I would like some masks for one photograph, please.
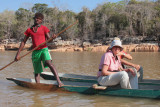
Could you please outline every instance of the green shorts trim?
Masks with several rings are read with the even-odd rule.
[[[43,72],[43,70],[41,62],[43,63],[44,68],[47,68],[49,66],[45,65],[45,61],[48,60],[52,60],[50,54],[48,50],[48,48],[44,48],[39,50],[34,50],[32,53],[32,60],[34,71],[35,74]]]

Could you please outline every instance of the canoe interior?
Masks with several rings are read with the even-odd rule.
[[[79,75],[75,74],[71,74],[59,73],[59,76],[62,81],[73,81],[82,82],[86,82],[97,83],[97,77],[95,76]],[[154,85],[152,84],[159,85],[160,85],[160,80],[150,79],[144,79],[138,83],[142,85],[143,84],[147,84],[150,85],[148,84]],[[56,79],[52,73],[50,72],[42,72],[41,77],[46,80],[56,80]]]
[[[160,85],[160,80],[152,79],[143,79],[142,82],[155,83],[159,83]]]
[[[92,76],[82,75],[72,74],[58,73],[59,76],[62,81],[76,81],[85,82],[89,82],[96,83],[97,81],[97,77],[96,76]],[[41,75],[42,78],[46,80],[55,80],[56,79],[52,73],[50,72],[42,72]]]

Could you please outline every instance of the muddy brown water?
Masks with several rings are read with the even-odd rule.
[[[0,107],[77,107],[81,106],[88,107],[130,107],[136,107],[134,106],[141,107],[159,107],[160,105],[160,101],[158,100],[152,99],[134,98],[109,96],[95,95],[85,95],[77,93],[64,93],[58,92],[46,91],[31,89],[26,88],[18,86],[14,83],[11,81],[6,80],[6,76],[7,77],[33,78],[33,69],[31,59],[31,54],[18,61],[1,71],[0,72]],[[57,71],[63,73],[72,73],[76,74],[95,75],[97,71],[99,62],[101,57],[103,53],[95,52],[51,52],[53,63],[56,67]],[[130,53],[133,57],[133,58],[132,62],[135,63],[139,64],[143,66],[144,72],[144,78],[148,78],[160,79],[160,53],[144,52],[140,52],[136,53]],[[3,52],[0,52],[0,68],[1,68],[6,65],[14,59],[16,52],[14,51],[7,51]],[[25,50],[22,54],[22,55],[26,53]],[[44,70],[49,72],[49,69]]]

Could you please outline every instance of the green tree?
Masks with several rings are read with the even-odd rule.
[[[24,34],[25,30],[33,24],[33,13],[28,10],[23,8],[19,8],[15,13],[17,21],[17,23],[15,29],[15,35],[14,35],[17,39],[21,40],[24,36]]]
[[[48,5],[46,4],[36,3],[38,4],[34,4],[33,8],[32,6],[32,11],[33,13],[37,13],[38,12],[43,14],[47,11]]]
[[[9,39],[10,40],[13,36],[14,30],[13,29],[17,22],[15,18],[15,15],[13,11],[11,11],[5,10],[4,12],[0,13],[0,38],[3,39]]]
[[[140,2],[137,4],[128,5],[126,8],[126,14],[128,19],[129,25],[130,26],[129,29],[129,34],[132,35],[143,35],[143,36],[147,35],[149,30],[150,30],[152,25],[151,24],[153,23],[149,23],[156,17],[156,12],[153,7],[155,6],[150,2]]]
[[[76,21],[75,16],[77,15],[73,12],[66,10],[68,11],[65,11],[60,14],[59,15],[60,19],[59,17],[59,21],[60,25],[59,23],[58,28],[60,28],[60,30],[63,30],[64,29],[75,22]],[[72,39],[76,38],[77,37],[77,33],[76,35],[78,28],[77,30],[77,25],[73,25],[75,26],[69,29],[61,35],[62,39],[66,40],[67,39],[71,40]]]
[[[100,5],[93,11],[95,15],[94,22],[95,20],[95,38],[98,39],[104,40],[108,37],[110,37],[114,36],[118,34],[114,24],[115,24],[112,19],[112,23],[110,22],[112,17],[117,17],[115,16],[119,14],[124,11],[123,6],[124,5],[121,1],[121,3],[113,3],[107,2],[109,3],[106,3],[102,5]],[[118,25],[119,24],[115,25],[118,26]],[[120,25],[119,26],[120,28]]]
[[[53,32],[54,34],[55,32],[55,34],[59,32],[57,27],[59,23],[59,21],[58,23],[59,17],[58,16],[60,12],[58,8],[54,7],[56,8],[48,8],[46,11],[45,16],[46,14],[44,21],[45,19],[44,23],[50,30],[52,35]]]
[[[78,24],[79,30],[79,34],[82,40],[85,41],[92,40],[94,36],[94,21],[92,17],[92,13],[88,8],[84,7],[83,6],[83,11],[78,14],[77,17],[77,18],[79,22],[79,26]]]

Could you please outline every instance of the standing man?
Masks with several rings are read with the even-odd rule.
[[[43,14],[39,13],[36,13],[34,17],[34,25],[26,30],[24,34],[25,34],[24,40],[22,41],[20,46],[15,57],[15,61],[18,61],[20,59],[19,56],[21,51],[25,45],[27,40],[28,40],[29,37],[33,38],[32,39],[33,48],[34,48],[45,42],[46,40],[50,38],[49,32],[50,32],[48,28],[47,27],[42,25],[43,20],[44,18]],[[42,69],[41,60],[45,69],[46,68],[49,67],[52,73],[53,73],[57,80],[59,88],[60,87],[63,85],[59,78],[58,74],[54,66],[51,61],[51,57],[46,44],[45,44],[41,46],[32,52],[32,61],[34,70],[34,74],[36,83],[40,83],[40,73],[43,72],[43,67]],[[56,38],[56,36],[57,35],[53,34],[53,38]]]

